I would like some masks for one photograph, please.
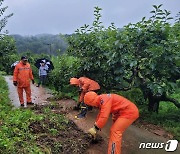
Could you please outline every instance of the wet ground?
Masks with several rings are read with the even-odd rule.
[[[36,84],[31,84],[32,98],[32,102],[36,104],[46,104],[47,102],[47,98],[51,97],[52,96],[50,90],[46,89],[41,86],[40,87],[36,87]],[[12,76],[6,76],[5,79],[8,84],[9,90],[9,96],[12,103],[15,107],[19,107],[20,105],[18,96],[17,91],[17,86],[16,88],[13,84],[13,80]],[[25,108],[27,104],[26,105],[26,101],[25,92],[24,94]]]
[[[169,139],[154,134],[144,129],[131,125],[125,132],[123,136],[122,147],[122,153],[125,154],[166,154],[170,152],[166,152],[164,148],[160,149],[139,149],[140,142],[141,143],[166,143]],[[69,119],[73,120],[79,127],[80,128],[86,132],[88,131],[88,129],[92,127],[96,118],[97,113],[98,115],[98,111],[97,109],[93,109],[93,111],[88,112],[88,113],[85,119],[76,120],[74,117],[77,113],[76,111],[72,111],[71,109],[73,105],[75,102],[71,100],[62,100],[57,103],[61,104],[64,108],[68,107],[67,108],[71,107],[68,115],[67,115]],[[99,133],[99,134],[103,139],[101,145],[91,145],[91,148],[86,152],[89,154],[105,154],[107,153],[109,134],[109,132],[112,122],[110,117],[106,125]],[[175,154],[179,154],[180,152],[180,148],[177,148],[179,149],[172,153]]]
[[[165,143],[171,138],[165,138],[160,135],[157,135],[142,128],[139,128],[134,125],[131,125],[125,132],[123,136],[122,151],[123,154],[165,154],[170,152],[166,152],[164,148],[160,149],[139,149],[140,142],[141,143]],[[54,112],[62,112],[66,114],[68,118],[72,120],[82,131],[87,132],[88,129],[92,127],[96,118],[98,111],[95,109],[87,114],[87,116],[85,119],[77,120],[73,117],[79,112],[73,110],[73,108],[76,104],[77,103],[72,100],[59,100],[61,101],[57,101],[57,102],[60,107],[61,108],[55,109],[54,108]],[[99,133],[100,137],[102,137],[102,141],[95,144],[91,144],[89,149],[87,149],[86,153],[89,154],[106,154],[107,152],[108,141],[109,135],[109,130],[111,126],[112,122],[110,118],[109,120],[104,128]],[[51,95],[49,90],[41,87],[39,88],[34,85],[31,85],[32,89],[32,99],[34,103],[39,105],[48,104],[47,100]],[[12,77],[10,76],[6,76],[5,78],[8,84],[10,92],[9,96],[11,100],[15,107],[19,107],[19,102],[17,94],[16,87],[13,86],[12,81]],[[180,152],[180,144],[178,148],[175,152],[171,152],[174,154],[179,154]]]

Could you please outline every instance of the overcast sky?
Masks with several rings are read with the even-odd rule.
[[[103,25],[107,28],[111,22],[114,22],[116,27],[120,28],[129,23],[135,23],[141,20],[143,16],[150,17],[151,14],[149,12],[153,9],[152,5],[154,4],[156,5],[163,4],[162,8],[171,11],[173,18],[180,10],[180,0],[5,0],[2,6],[7,6],[9,7],[5,14],[14,13],[14,16],[10,18],[6,27],[10,34],[32,35],[44,33],[53,34],[69,34],[73,33],[76,29],[85,24],[91,25],[94,19],[93,13],[95,5],[103,9],[101,12]]]

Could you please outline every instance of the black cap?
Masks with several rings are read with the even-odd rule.
[[[22,56],[21,59],[22,60],[27,61],[28,60],[26,56]]]

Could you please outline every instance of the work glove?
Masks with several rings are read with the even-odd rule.
[[[17,84],[17,81],[13,81],[14,86],[17,86],[18,82]]]
[[[34,82],[36,81],[32,80],[32,84],[36,83]]]
[[[88,130],[88,133],[92,136],[95,141],[96,137],[97,131],[100,129],[96,126],[93,127]]]

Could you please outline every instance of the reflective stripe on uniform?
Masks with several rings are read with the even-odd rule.
[[[107,94],[108,97],[111,97],[111,94]]]
[[[115,154],[115,143],[112,143],[112,145],[111,154]]]
[[[104,102],[101,98],[100,101],[101,106]]]

